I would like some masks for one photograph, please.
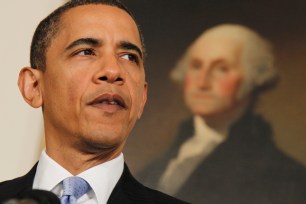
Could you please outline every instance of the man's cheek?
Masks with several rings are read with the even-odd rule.
[[[184,80],[184,89],[187,90],[191,89],[193,81],[190,76],[186,75],[185,79]]]
[[[217,87],[217,90],[221,96],[234,96],[238,90],[239,86],[241,83],[241,77],[235,77],[231,78],[228,78],[221,81],[219,83]]]

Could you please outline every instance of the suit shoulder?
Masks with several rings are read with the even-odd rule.
[[[32,188],[32,186],[35,174],[36,169],[36,165],[35,165],[30,172],[25,175],[21,177],[16,178],[11,180],[4,181],[0,183],[0,203],[1,203],[8,199],[16,196],[20,193],[26,190],[28,190]]]
[[[23,190],[22,186],[23,182],[23,177],[19,177],[11,180],[4,181],[0,183],[0,203],[1,203],[10,198],[17,196]]]

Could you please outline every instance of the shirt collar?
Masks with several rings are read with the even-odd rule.
[[[79,174],[78,176],[86,180],[90,185],[94,193],[98,203],[106,203],[122,174],[124,166],[124,158],[122,152],[119,156],[109,161],[93,167]],[[73,175],[48,156],[44,149],[39,160],[36,173],[33,184],[33,189],[41,189],[45,190],[54,191],[55,187],[59,186],[62,180]],[[53,192],[59,196],[60,196],[60,192]],[[62,187],[59,188],[62,189]]]
[[[195,133],[193,137],[196,139],[197,137],[197,140],[205,142],[212,141],[219,143],[223,142],[226,138],[227,134],[227,131],[223,132],[219,131],[208,126],[203,118],[199,116],[195,116],[194,119],[194,121]]]

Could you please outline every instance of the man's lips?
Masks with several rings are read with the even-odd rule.
[[[210,93],[203,93],[199,92],[195,92],[191,94],[192,97],[197,98],[205,98],[203,99],[208,98],[214,98],[215,97],[214,94]]]
[[[99,96],[87,104],[93,106],[105,105],[118,106],[125,109],[127,108],[127,105],[124,100],[121,96],[116,94],[111,94],[107,93]]]

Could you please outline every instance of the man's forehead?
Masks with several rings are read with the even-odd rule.
[[[193,44],[190,50],[190,55],[200,55],[210,57],[216,56],[220,57],[224,56],[225,57],[237,57],[239,53],[243,50],[244,45],[243,42],[237,39],[229,37],[224,36],[218,36],[208,35],[201,38],[200,38]]]
[[[77,17],[80,17],[88,19],[91,18],[95,18],[105,17],[100,19],[101,21],[106,19],[107,18],[111,18],[116,19],[117,14],[122,16],[122,15],[126,16],[124,18],[128,19],[135,23],[136,24],[132,18],[126,11],[122,9],[112,5],[98,4],[88,4],[84,5],[80,5],[70,9],[64,12],[61,18],[61,22],[65,23],[66,21],[70,21],[66,23],[70,23],[78,20]]]
[[[60,20],[58,35],[64,35],[70,38],[78,38],[91,37],[100,38],[96,35],[103,35],[103,33],[108,32],[114,31],[116,29],[120,29],[126,32],[113,32],[114,36],[115,35],[121,36],[122,38],[126,37],[128,39],[120,39],[123,40],[130,40],[138,44],[141,48],[141,41],[138,28],[135,22],[131,16],[127,12],[122,9],[118,8],[114,6],[101,4],[91,4],[87,5],[83,5],[72,8],[63,14]]]

